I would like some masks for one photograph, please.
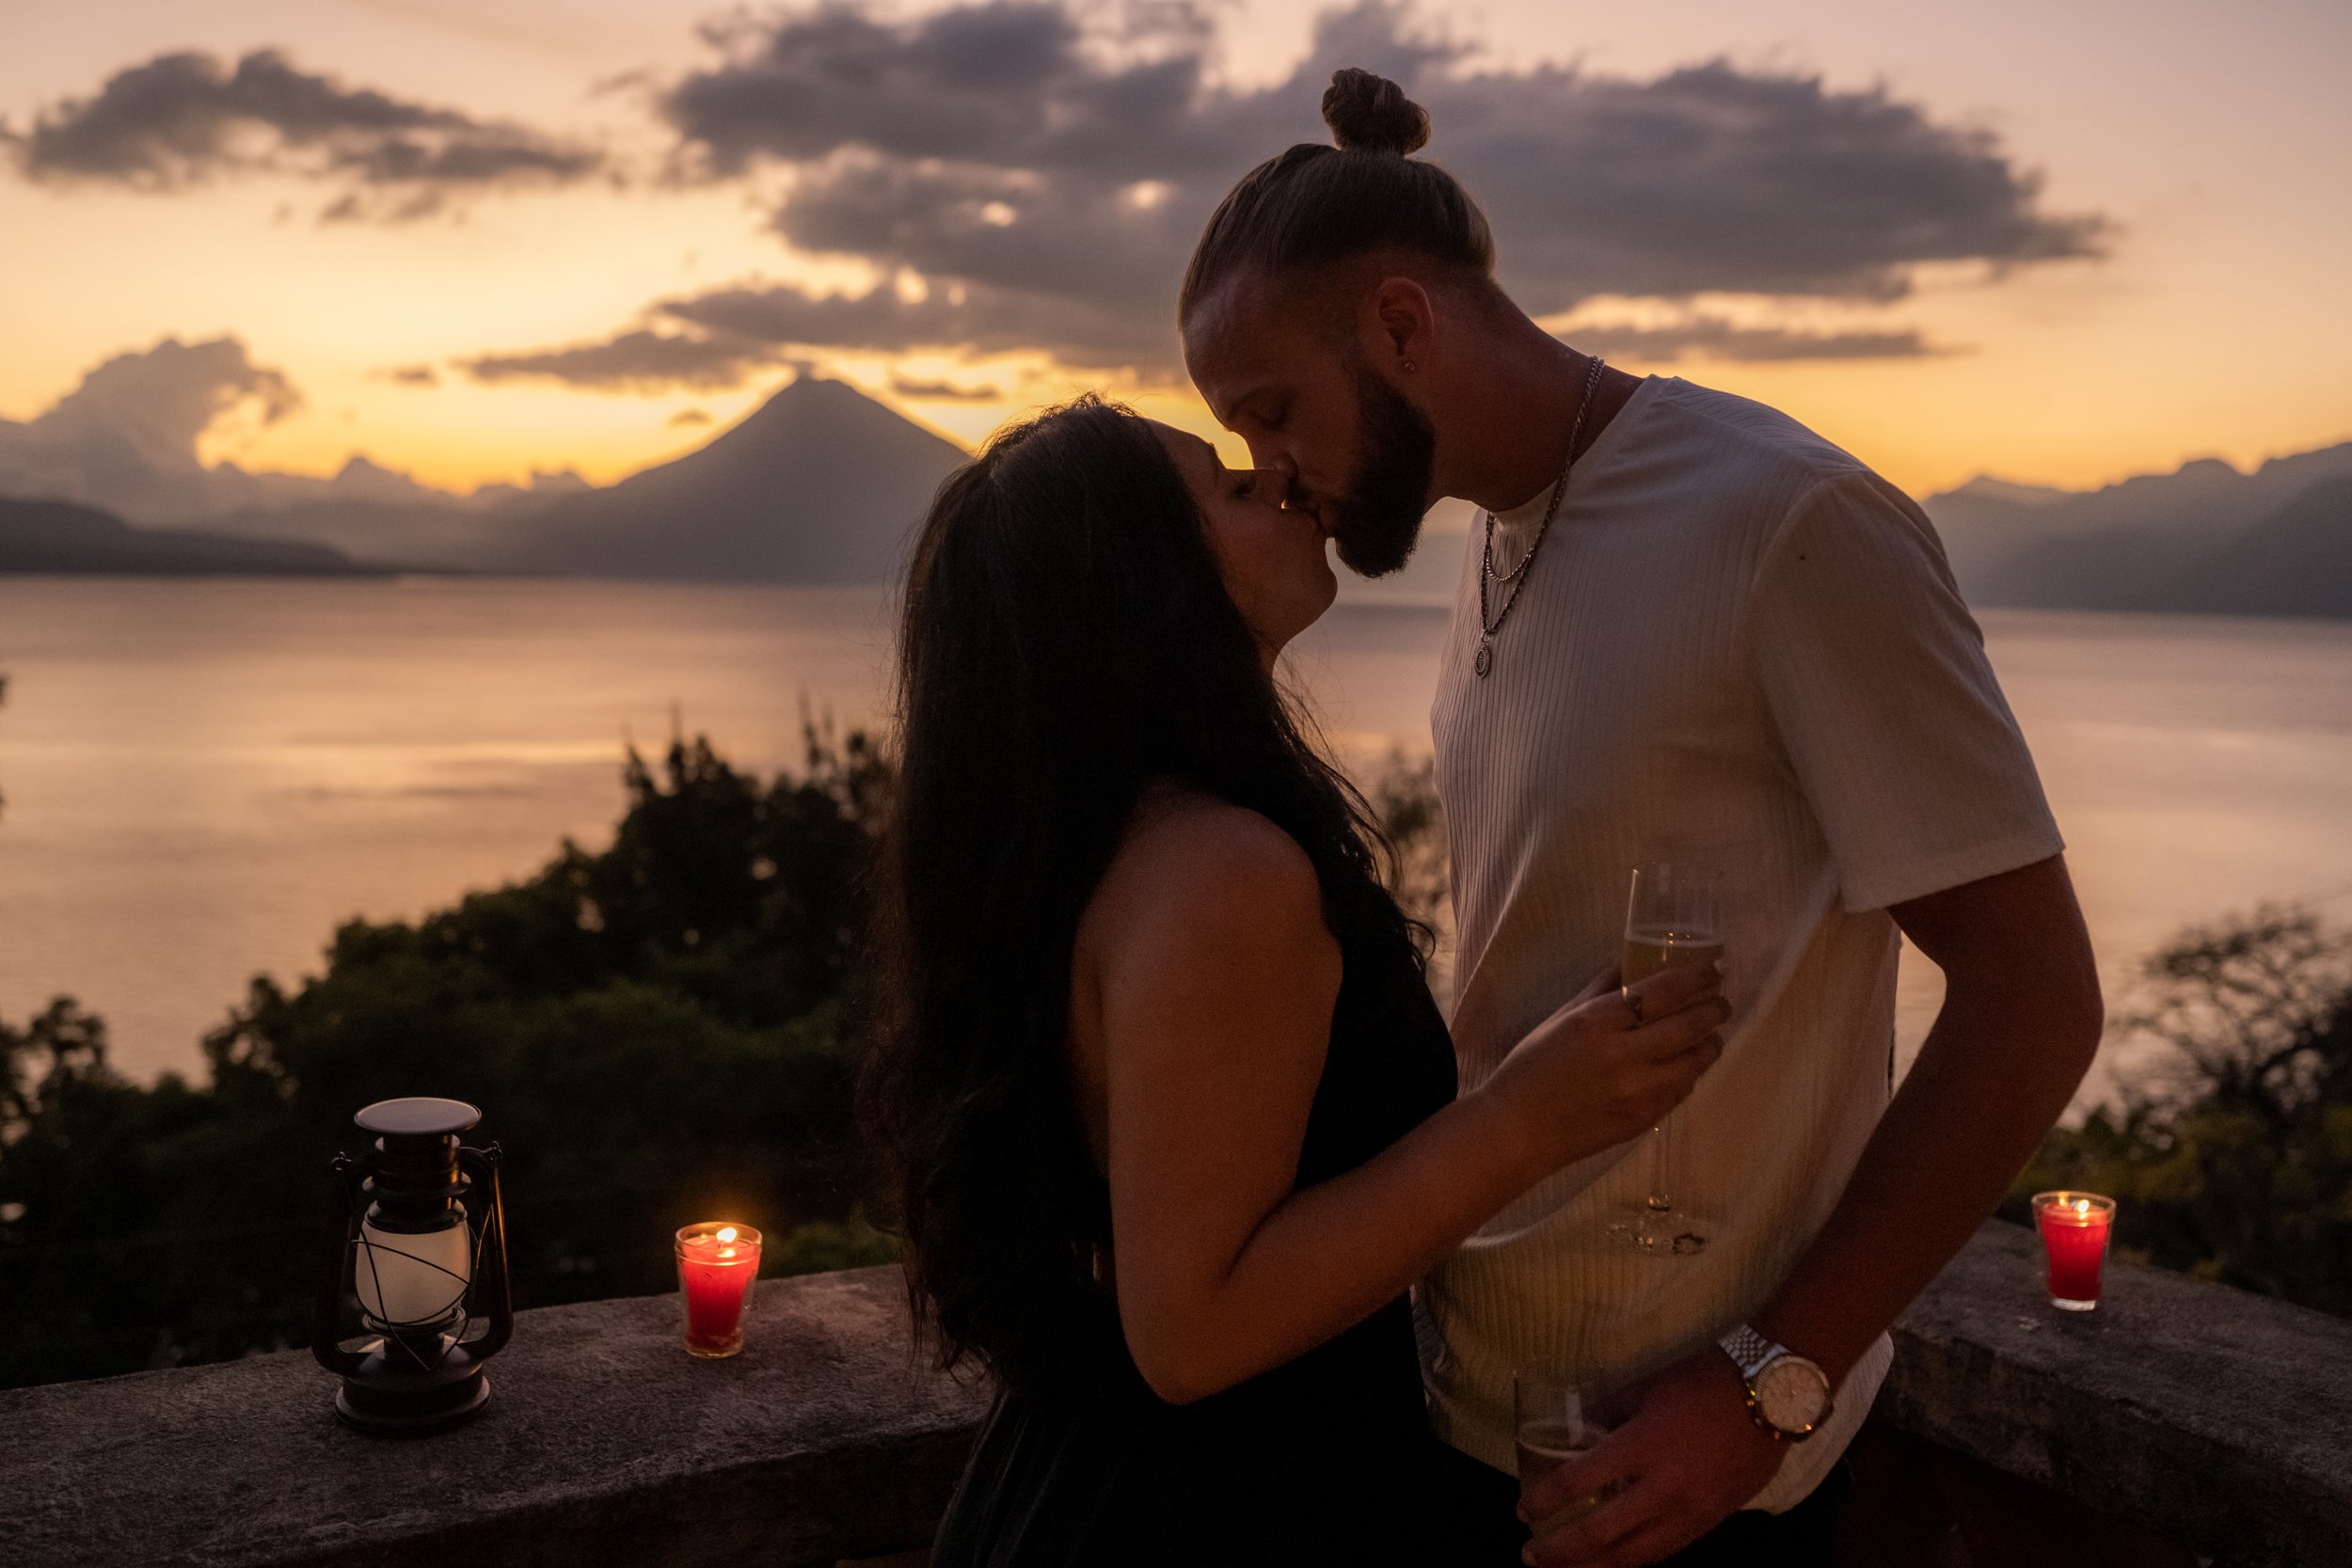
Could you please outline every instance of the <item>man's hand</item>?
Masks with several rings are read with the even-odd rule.
[[[1658,1562],[1714,1528],[1765,1486],[1780,1465],[1786,1446],[1760,1429],[1746,1408],[1744,1384],[1726,1354],[1710,1345],[1661,1372],[1642,1388],[1633,1415],[1592,1450],[1525,1487],[1520,1512],[1536,1531],[1524,1560],[1539,1568],[1629,1568]],[[1607,1499],[1581,1513],[1573,1503],[1602,1494]]]

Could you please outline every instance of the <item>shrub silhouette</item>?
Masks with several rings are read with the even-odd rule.
[[[203,1045],[209,1083],[129,1084],[107,1067],[103,1022],[62,996],[20,1030],[0,1022],[0,1384],[92,1376],[304,1343],[331,1151],[362,1147],[350,1115],[375,1099],[421,1094],[468,1099],[486,1113],[473,1138],[502,1143],[516,1301],[524,1307],[673,1288],[670,1231],[694,1218],[740,1217],[770,1232],[770,1274],[881,1260],[895,1249],[861,1217],[850,1086],[861,892],[889,768],[863,735],[838,739],[810,729],[804,768],[764,784],[728,766],[704,739],[672,742],[658,775],[631,748],[624,773],[629,800],[611,848],[592,854],[568,841],[538,874],[410,923],[351,921],[335,932],[325,974],[290,990],[264,974]]]
[[[2116,1246],[2162,1265],[2343,1315],[2352,1315],[2352,933],[2330,927],[2307,909],[2266,907],[2210,927],[2191,929],[2148,962],[2140,1006],[2119,1022],[2119,1033],[2166,1048],[2154,1070],[2116,1106],[2094,1111],[2079,1129],[2054,1131],[2024,1174],[2004,1211],[2023,1221],[2029,1193],[2056,1188],[2091,1189],[2117,1196]]]

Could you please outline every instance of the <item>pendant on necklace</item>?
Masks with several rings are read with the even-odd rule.
[[[1491,642],[1483,637],[1474,656],[1473,668],[1476,676],[1483,678],[1488,674],[1492,664],[1492,653]]]

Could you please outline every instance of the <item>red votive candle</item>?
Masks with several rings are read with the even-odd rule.
[[[2030,1200],[2048,1261],[2047,1287],[2052,1304],[2061,1309],[2079,1311],[2094,1309],[2101,1294],[2102,1270],[2116,1204],[2112,1198],[2090,1193],[2058,1191],[2038,1194]]]
[[[741,1322],[758,1269],[762,1238],[758,1229],[733,1222],[707,1222],[683,1227],[676,1232],[675,1248],[686,1319],[684,1344],[689,1353],[698,1357],[720,1358],[737,1354],[743,1347]]]

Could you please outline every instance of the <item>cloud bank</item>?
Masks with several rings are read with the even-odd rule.
[[[900,397],[917,401],[984,403],[993,401],[1006,395],[1004,388],[984,384],[966,387],[944,381],[912,379],[902,375],[894,375],[889,384],[892,392]]]
[[[1359,64],[1396,78],[1433,114],[1431,156],[1465,179],[1496,225],[1502,283],[1533,315],[1558,316],[1601,295],[1669,304],[1678,324],[1580,327],[1577,341],[1629,357],[1902,358],[1938,351],[1899,324],[1822,333],[1693,313],[1713,294],[1875,308],[1904,299],[1925,265],[1968,263],[1988,274],[2100,254],[2110,229],[2100,215],[2049,211],[2039,177],[1987,131],[1948,121],[1883,87],[1835,89],[1816,76],[1709,61],[1643,79],[1559,66],[1502,67],[1401,0],[1361,0],[1320,16],[1306,57],[1279,84],[1238,88],[1218,76],[1214,0],[971,0],[912,18],[864,0],[803,0],[775,14],[742,12],[707,30],[711,63],[648,90],[677,181],[735,182],[758,195],[765,226],[795,251],[863,261],[875,283],[829,294],[758,277],[655,300],[596,340],[486,352],[460,364],[483,383],[537,379],[627,392],[731,388],[818,352],[1040,354],[1074,372],[1171,379],[1180,374],[1171,306],[1184,260],[1211,208],[1242,172],[1292,142],[1326,140],[1315,108],[1332,69]],[[472,193],[622,177],[596,147],[305,71],[278,51],[256,50],[231,61],[196,51],[156,55],[0,134],[0,155],[30,182],[167,193],[264,172],[325,185],[322,219],[394,221],[426,216]],[[396,380],[431,386],[429,367],[400,367]]]
[[[245,468],[232,461],[206,465],[199,454],[199,440],[228,423],[275,424],[303,407],[301,392],[279,369],[256,362],[237,337],[191,342],[167,337],[148,349],[117,354],[87,372],[78,386],[29,421],[0,420],[0,496],[61,499],[102,508],[138,523],[170,525],[247,511],[271,512],[322,501],[379,503],[407,507],[484,506],[527,492],[524,487],[488,484],[465,497],[429,486],[355,452],[332,478]],[[568,471],[533,474],[529,492],[582,488],[586,482]]]
[[[265,425],[282,419],[302,405],[299,393],[280,371],[252,362],[244,344],[231,337],[187,344],[167,337],[150,350],[117,355],[87,372],[79,386],[29,422],[0,421],[0,495],[60,498],[105,508],[143,521],[173,521],[240,503],[250,477],[230,466],[207,469],[196,456],[197,441],[219,420],[245,412]]]
[[[486,355],[464,361],[464,367],[476,381],[492,382],[550,377],[582,387],[620,390],[654,390],[667,388],[717,388],[738,385],[753,367],[776,362],[781,354],[769,346],[725,339],[634,330],[594,344],[513,355]]]
[[[1699,315],[1663,325],[1582,325],[1558,334],[1582,351],[1648,364],[1670,363],[1692,357],[1749,362],[1913,358],[1942,353],[1915,329],[1810,331],[1775,326],[1743,325],[1716,316]]]
[[[1463,178],[1495,223],[1503,283],[1532,314],[1561,313],[1598,294],[1684,300],[1711,292],[1870,304],[1903,298],[1922,263],[1974,262],[1994,271],[2099,253],[2107,228],[2099,216],[2045,212],[2039,180],[1986,132],[1946,123],[1883,89],[1836,90],[1815,76],[1746,71],[1718,60],[1640,81],[1560,67],[1493,68],[1400,4],[1369,0],[1321,17],[1307,58],[1280,84],[1251,91],[1217,83],[1207,11],[1180,3],[1114,13],[1073,0],[989,0],[902,21],[834,0],[720,35],[724,59],[674,83],[658,99],[687,176],[718,181],[787,168],[791,184],[768,215],[775,233],[800,250],[864,259],[887,281],[865,294],[819,295],[787,285],[741,284],[650,305],[643,326],[603,342],[478,361],[477,375],[539,374],[587,386],[639,385],[717,385],[796,348],[1041,350],[1071,368],[1173,372],[1172,300],[1184,260],[1207,214],[1239,174],[1293,141],[1326,141],[1315,109],[1331,70],[1359,64],[1395,78],[1433,114],[1432,157]],[[1696,351],[1740,357],[1877,357],[1927,352],[1906,330],[1815,335],[1719,326],[1647,344],[1670,356]]]
[[[248,52],[232,65],[202,52],[171,52],[117,72],[90,96],[64,101],[38,114],[28,131],[6,135],[17,169],[26,180],[52,184],[103,184],[148,192],[175,192],[222,177],[267,171],[340,183],[346,189],[321,215],[328,220],[417,218],[439,211],[453,195],[532,184],[559,185],[580,181],[607,167],[603,153],[522,126],[402,100],[299,70],[277,50]]]

